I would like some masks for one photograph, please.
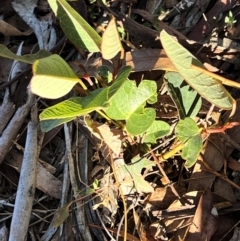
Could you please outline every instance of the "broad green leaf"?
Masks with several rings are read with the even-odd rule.
[[[101,51],[103,58],[109,60],[113,58],[117,55],[118,52],[120,52],[122,47],[118,31],[115,20],[116,19],[112,18],[109,23],[102,37]]]
[[[175,129],[175,133],[179,140],[184,143],[184,146],[182,150],[182,158],[186,160],[187,161],[185,165],[186,167],[190,167],[195,164],[196,161],[201,150],[202,146],[201,130],[196,124],[193,119],[192,119],[188,117],[183,120],[180,120]]]
[[[3,57],[14,60],[16,60],[30,64],[33,64],[36,60],[47,57],[51,55],[51,53],[45,50],[41,50],[35,54],[29,54],[21,56],[17,55],[12,52],[5,46],[0,44],[0,56]]]
[[[95,110],[99,110],[103,108],[105,103],[106,103],[106,98],[101,98],[103,99],[93,97],[91,99],[89,95],[87,100],[83,98],[79,97],[73,97],[60,103],[46,109],[40,114],[40,120],[59,119],[72,118],[76,118],[74,117],[85,115]],[[102,93],[101,91],[100,94]]]
[[[156,143],[156,140],[159,138],[166,136],[170,132],[170,128],[169,124],[163,121],[154,121],[153,123],[147,130],[143,140],[144,143]]]
[[[138,87],[137,87],[135,82],[133,81],[127,80],[123,86],[118,91],[114,97],[115,98],[110,99],[109,107],[106,110],[106,112],[110,118],[112,118],[116,120],[120,120],[127,119],[129,118],[131,114],[137,111],[137,113],[142,113],[147,100],[151,99],[151,103],[152,103],[156,102],[157,98],[157,91],[156,83],[152,81],[147,80],[143,80]]]
[[[198,158],[198,157],[203,145],[202,143],[202,139],[200,134],[199,134],[197,135],[196,135],[187,140],[182,151],[181,157],[185,160],[186,160],[185,167],[189,168],[193,166],[196,162]]]
[[[44,120],[40,122],[40,126],[42,131],[45,132],[47,132],[60,125],[68,122],[74,119],[75,119],[75,117],[73,118],[68,118],[58,119]]]
[[[33,65],[33,76],[31,80],[30,87],[32,92],[42,97],[52,99],[60,98],[61,97],[68,93],[79,80],[78,78],[69,66],[59,55],[54,54],[50,56],[42,59],[40,59],[35,61]]]
[[[126,67],[120,72],[118,76],[114,82],[110,87],[98,89],[92,92],[86,97],[82,98],[83,97],[73,97],[67,100],[46,109],[40,114],[41,125],[42,131],[48,131],[57,126],[63,123],[70,121],[76,117],[79,116],[85,115],[93,111],[103,109],[108,106],[109,99],[111,99],[121,87],[125,82],[131,70],[131,67]]]
[[[125,82],[125,81],[128,77],[131,71],[131,67],[129,66],[125,66],[119,73],[117,77],[114,81],[114,83],[110,86],[109,90],[109,94],[108,95],[110,99],[119,89],[121,85],[122,87],[122,83]]]
[[[154,109],[152,108],[146,108],[140,113],[136,112],[138,111],[132,113],[126,121],[126,128],[128,132],[129,133],[133,135],[137,135],[141,134],[147,130],[153,123],[156,117],[156,113]]]
[[[200,67],[204,68],[200,61],[199,61],[188,51],[163,30],[160,35],[161,42],[168,56],[180,74],[192,88],[196,90],[199,94],[213,104],[214,104],[220,108],[227,109],[231,109],[233,105],[233,99],[231,96],[221,83],[221,82],[198,70],[192,68],[191,65],[196,65]]]
[[[128,132],[133,135],[137,135],[141,134],[147,130],[151,126],[155,119],[156,115],[155,110],[151,108],[143,109],[147,102],[154,103],[157,99],[156,83],[152,81],[147,80],[143,80],[137,88],[135,81],[126,80],[126,82],[120,87],[116,93],[109,101],[109,107],[106,108],[105,111],[110,118],[117,120],[126,120],[126,127]]]
[[[156,165],[155,164],[154,162],[150,161],[146,158],[140,158],[138,155],[131,160],[131,164],[127,165],[123,165],[120,170],[116,172],[120,175],[125,176],[124,180],[121,184],[121,185],[125,185],[141,194],[142,192],[147,193],[153,192],[153,188],[150,184],[149,182],[145,181],[143,176],[141,172],[143,168],[149,169]],[[123,171],[123,175],[122,174]]]
[[[69,39],[76,47],[81,48],[90,52],[99,52],[100,50],[101,42],[101,38],[95,30],[65,1],[67,0],[48,0],[48,2],[52,9],[55,14],[59,20],[63,31]]]
[[[188,85],[186,83],[180,74],[176,72],[169,72],[165,74],[164,79],[166,79],[166,85],[171,96],[178,109],[179,113],[180,119],[183,119],[187,117],[195,117],[198,113],[200,109],[202,104],[202,100],[198,93]]]
[[[194,120],[188,117],[183,120],[180,120],[178,123],[175,128],[175,133],[177,137],[178,137],[180,141],[185,142],[190,138],[197,135],[201,132],[200,128],[198,127]]]

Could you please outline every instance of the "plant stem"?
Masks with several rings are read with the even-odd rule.
[[[171,157],[172,157],[178,152],[183,149],[184,145],[184,143],[179,143],[181,144],[178,144],[175,148],[170,151],[166,153],[161,157],[165,160],[166,160]]]

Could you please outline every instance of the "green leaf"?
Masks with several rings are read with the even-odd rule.
[[[138,87],[137,87],[135,82],[133,81],[127,80],[123,86],[118,91],[110,101],[110,106],[105,110],[109,117],[110,117],[117,120],[121,120],[129,118],[132,113],[136,111],[140,114],[142,112],[145,104],[148,99],[154,98],[154,99],[156,103],[157,98],[156,83],[152,81],[144,80],[142,81]]]
[[[213,104],[214,104],[220,108],[227,109],[231,109],[233,105],[233,99],[231,96],[221,83],[221,82],[198,70],[193,69],[190,65],[196,65],[200,67],[204,68],[200,61],[199,61],[188,51],[177,42],[169,35],[163,30],[160,34],[160,38],[163,46],[168,56],[181,76],[185,79],[190,86],[194,89],[203,97]]]
[[[109,94],[108,95],[110,99],[119,89],[121,85],[122,87],[123,82],[125,82],[125,81],[128,77],[131,71],[131,67],[129,66],[125,66],[119,73],[117,77],[114,81],[114,83],[110,86],[109,90]]]
[[[16,60],[30,64],[33,64],[36,60],[47,57],[51,55],[51,53],[45,50],[41,50],[35,54],[29,54],[21,56],[17,55],[12,52],[5,46],[0,44],[0,56],[3,57],[10,59]]]
[[[147,80],[143,80],[137,88],[135,81],[126,80],[126,82],[120,87],[116,93],[109,101],[109,107],[106,108],[105,111],[110,118],[117,120],[126,120],[126,127],[128,132],[133,135],[137,135],[141,134],[147,130],[152,124],[156,116],[155,110],[151,108],[143,109],[147,102],[154,103],[157,99],[157,91],[156,83],[152,81]]]
[[[48,108],[43,111],[40,115],[40,120],[59,119],[72,118],[76,118],[74,117],[85,115],[95,110],[99,110],[103,108],[106,101],[106,98],[96,98],[95,98],[94,94],[92,99],[89,95],[87,99],[86,99],[79,97],[73,97],[67,100]],[[99,92],[101,93],[99,94],[104,93],[99,91]]]
[[[199,134],[192,137],[186,142],[182,151],[181,157],[185,160],[186,160],[185,167],[189,168],[193,166],[196,162],[198,158],[198,157],[203,145],[201,135]]]
[[[195,117],[198,113],[200,109],[202,104],[202,100],[198,93],[194,90],[188,85],[186,83],[179,73],[175,72],[169,72],[165,74],[164,79],[166,79],[165,83],[172,98],[178,109],[180,118],[183,119],[187,117]]]
[[[141,134],[147,130],[153,123],[156,117],[156,113],[154,109],[152,108],[146,108],[140,113],[136,112],[138,111],[132,113],[126,121],[126,128],[128,132],[129,133],[133,135],[137,135]]]
[[[101,51],[102,53],[103,58],[109,60],[113,58],[117,55],[118,52],[120,52],[122,47],[118,31],[115,20],[116,19],[112,18],[109,23],[102,37]]]
[[[41,129],[43,132],[47,132],[60,125],[68,122],[74,119],[75,119],[75,117],[73,118],[65,118],[61,119],[45,120],[41,121],[40,124]]]
[[[185,142],[190,138],[194,136],[199,134],[201,131],[197,125],[194,120],[188,117],[183,120],[180,120],[178,123],[175,128],[175,133],[177,137],[178,137],[181,142]]]
[[[93,111],[102,109],[107,107],[109,99],[112,98],[125,82],[131,70],[131,67],[126,67],[120,72],[118,76],[114,82],[110,87],[98,89],[92,92],[86,97],[82,98],[83,97],[73,97],[60,103],[46,109],[40,114],[41,125],[42,131],[48,131],[57,126],[64,123],[70,121],[76,117],[79,116],[85,115]]]
[[[170,128],[169,124],[163,121],[154,121],[152,125],[147,129],[146,134],[144,137],[143,142],[146,143],[156,143],[156,140],[159,138],[166,136],[170,132]]]
[[[61,97],[68,93],[79,80],[78,78],[69,66],[59,55],[54,54],[50,56],[42,59],[40,59],[35,61],[33,65],[33,76],[31,80],[30,87],[32,92],[42,97],[52,99],[60,98]]]
[[[48,2],[52,9],[55,14],[59,20],[61,25],[62,29],[71,42],[77,47],[90,52],[99,52],[100,50],[101,42],[101,38],[95,30],[65,1],[67,0],[48,0]]]
[[[175,129],[175,133],[179,140],[184,143],[184,146],[182,150],[182,158],[186,160],[185,166],[189,168],[190,167],[195,164],[196,161],[202,148],[202,145],[201,130],[197,125],[194,120],[188,117],[183,120],[180,120]]]
[[[99,183],[98,179],[94,179],[94,181],[92,185],[93,185],[94,190],[95,190],[99,188]]]

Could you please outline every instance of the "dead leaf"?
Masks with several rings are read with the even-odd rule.
[[[108,147],[105,151],[102,149],[106,155],[103,154],[105,158],[110,155],[108,148],[113,152],[113,158],[119,156],[121,151],[122,142],[123,136],[122,131],[115,128],[110,129],[109,125],[107,124],[102,124],[95,121],[94,121],[88,117],[85,117],[85,120],[86,126],[91,132],[100,142],[104,142],[107,146]],[[102,147],[104,146],[102,145],[101,145]]]
[[[174,194],[169,186],[167,187],[157,187],[154,191],[154,192],[150,194],[148,198],[146,199],[144,203],[147,205],[147,204],[151,204],[153,209],[167,209],[172,203],[176,198],[175,194]],[[184,193],[186,193],[186,188],[175,184],[174,187],[180,196]]]
[[[127,234],[127,240],[130,241],[140,241],[139,239],[132,235],[128,233]],[[91,224],[90,222],[89,226],[94,227],[101,229],[105,230],[104,229],[104,228],[95,224]],[[118,230],[117,232],[117,229],[111,228],[107,228],[107,229],[115,234],[117,234]],[[118,236],[124,237],[124,231],[120,231],[120,235]]]
[[[19,30],[15,27],[9,24],[3,20],[0,20],[0,31],[3,35],[8,36],[27,36],[33,33],[32,29],[28,28],[27,30],[23,32]]]
[[[114,179],[109,167],[104,171],[104,173],[103,177],[100,181],[99,188],[100,186],[100,191],[97,192],[98,196],[97,201],[94,203],[97,203],[98,207],[100,203],[103,207],[102,215],[109,216],[111,212],[111,216],[114,216],[116,213],[118,209],[118,205],[117,200],[118,192],[116,184],[114,184]]]
[[[146,181],[141,173],[143,168],[150,169],[156,164],[146,158],[141,158],[137,155],[136,157],[132,159],[131,163],[132,164],[126,165],[123,159],[119,158],[120,159],[115,159],[114,163],[118,180],[121,185],[121,190],[122,188],[123,195],[128,195],[135,192],[140,193],[150,193],[154,191],[153,187],[151,186],[149,182]]]
[[[70,202],[69,204],[61,208],[57,211],[57,215],[55,217],[53,221],[53,227],[56,228],[60,226],[69,216],[69,209],[73,202]]]
[[[235,203],[236,201],[235,195],[234,195],[232,186],[228,185],[230,184],[228,183],[222,179],[218,177],[217,177],[213,184],[213,187],[214,193],[220,196],[221,196],[232,203]]]
[[[212,235],[213,235],[217,228],[218,224],[217,223],[218,221],[217,216],[219,215],[212,213],[213,207],[213,197],[211,192],[208,188],[203,194],[200,199],[194,218],[187,235],[185,239],[185,241],[191,241],[195,240],[202,241],[211,240]]]
[[[228,168],[232,169],[232,170],[240,172],[240,162],[239,162],[230,156],[229,156],[227,160]]]
[[[150,235],[149,234],[141,221],[141,220],[138,214],[133,207],[133,214],[136,230],[137,228],[138,236],[139,236],[141,241],[154,241],[155,239]]]
[[[51,197],[53,197],[59,199],[61,198],[62,188],[62,182],[50,173],[43,165],[38,162],[37,163],[37,174],[36,187]],[[11,157],[9,154],[6,158],[7,163],[11,164],[12,166],[16,168],[19,173],[20,171],[23,157],[22,154],[18,153],[16,150],[12,149],[11,152]]]
[[[155,240],[167,240],[166,237],[167,239],[166,235],[166,231],[163,225],[159,222],[155,222],[153,223],[149,226],[149,230],[151,234],[151,236],[155,238]]]
[[[204,146],[203,151],[204,155],[204,159],[211,168],[216,171],[220,171],[223,165],[224,161],[224,144],[217,134],[212,134],[205,143]],[[194,169],[191,176],[191,179],[189,183],[188,191],[199,190],[204,190],[212,186],[213,182],[215,179],[215,175],[212,174],[206,171],[206,169],[202,163],[201,161],[197,161],[197,162],[194,167]]]
[[[209,34],[216,25],[215,18],[214,20],[213,16],[218,16],[225,11],[231,10],[233,6],[237,3],[237,0],[230,0],[232,1],[224,0],[220,0],[215,3],[215,4],[206,14],[207,21],[203,18],[192,28],[190,32],[187,36],[188,38],[199,42],[208,34]]]

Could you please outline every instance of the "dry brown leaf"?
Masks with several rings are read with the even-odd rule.
[[[96,197],[95,203],[96,203],[93,208],[96,209],[101,205],[102,209],[101,213],[106,223],[109,223],[111,219],[116,213],[118,209],[118,204],[117,199],[118,193],[118,189],[113,178],[113,176],[110,171],[110,170],[109,166],[104,172],[103,178],[100,181],[100,191],[96,192],[98,193],[97,199]]]
[[[169,186],[167,187],[157,187],[154,191],[154,192],[150,194],[148,198],[146,199],[145,204],[150,204],[152,205],[154,209],[167,209],[172,203],[176,198],[175,194],[174,194]],[[186,188],[175,184],[174,187],[180,196],[184,193],[186,193]]]
[[[97,122],[90,119],[89,117],[85,117],[85,120],[86,126],[96,138],[102,142],[102,141],[109,147],[113,154],[113,158],[119,156],[121,151],[122,142],[123,136],[122,131],[114,128],[110,129],[109,125],[107,124],[101,124]],[[106,149],[106,154],[107,156],[110,154],[108,149],[107,151]]]
[[[151,236],[155,238],[155,240],[166,240],[166,233],[165,229],[161,223],[159,222],[156,222],[152,223],[149,227],[149,231],[150,229]]]
[[[204,146],[203,150],[204,156],[204,160],[212,169],[216,171],[220,171],[223,166],[224,160],[224,144],[217,134],[212,134],[205,143]],[[196,165],[194,167],[193,173],[192,173],[190,182],[189,183],[188,191],[199,190],[204,190],[211,187],[216,176],[206,171],[206,169],[202,163],[201,161],[197,161]]]
[[[146,229],[142,223],[138,214],[133,207],[133,215],[136,229],[137,229],[138,236],[139,236],[141,241],[154,241],[155,239],[150,235],[149,234]]]
[[[141,158],[137,156],[134,159],[138,161],[133,161],[133,158],[131,165],[126,165],[124,159],[120,158],[114,160],[114,163],[117,177],[116,177],[121,185],[121,188],[123,195],[127,195],[132,194],[135,192],[140,193],[138,194],[145,193],[152,193],[154,190],[152,186],[148,181],[144,180],[144,176],[141,173],[141,172],[143,168],[150,169],[155,165],[155,163],[150,161],[146,158]]]
[[[9,24],[3,20],[0,20],[0,31],[3,35],[8,36],[27,36],[33,33],[32,29],[28,28],[26,31],[22,32],[15,27]]]
[[[194,218],[187,235],[185,239],[185,241],[191,241],[195,240],[202,241],[211,240],[212,235],[213,235],[217,228],[218,224],[217,223],[218,221],[217,216],[219,215],[212,213],[213,207],[213,196],[210,190],[211,189],[207,189],[203,194],[200,199]]]
[[[222,179],[218,177],[214,180],[213,187],[214,193],[224,198],[232,203],[235,203],[236,201],[236,199],[234,195],[232,186],[228,185],[230,184],[228,183]]]
[[[62,188],[62,182],[51,174],[52,173],[48,172],[44,166],[38,162],[37,165],[37,174],[36,187],[51,197],[53,197],[59,199],[61,198]],[[10,165],[14,166],[20,173],[23,156],[23,155],[14,150],[15,149],[11,150],[11,156],[10,158],[8,154],[8,158],[6,159],[7,163],[12,164]]]
[[[164,50],[162,49],[142,49],[138,50],[129,52],[126,52],[125,57],[123,61],[123,66],[127,65],[132,67],[132,71],[135,72],[143,71],[162,70],[175,70],[174,66],[167,56]],[[107,66],[112,70],[112,64],[108,61],[100,59],[90,58],[86,64],[86,60],[77,62],[81,64],[86,68],[87,73],[91,76],[94,76],[98,67],[102,65],[106,65]],[[79,69],[76,64],[72,63],[70,63],[70,65],[73,69],[74,71],[78,71],[82,72],[83,71]]]
[[[192,29],[190,32],[187,37],[190,39],[201,42],[200,41],[208,34],[209,34],[216,25],[215,20],[213,17],[214,16],[218,16],[225,11],[230,10],[231,10],[233,6],[237,3],[237,0],[230,0],[232,1],[224,0],[218,0],[220,1],[216,1],[215,5],[206,13],[206,17],[201,19]],[[204,19],[207,18],[207,21]]]
[[[229,156],[227,160],[228,168],[232,169],[232,170],[240,172],[240,162],[239,162],[230,156]]]

